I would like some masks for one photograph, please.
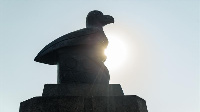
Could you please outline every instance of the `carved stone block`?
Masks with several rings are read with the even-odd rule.
[[[47,96],[123,96],[124,94],[120,85],[121,84],[115,84],[103,85],[99,84],[99,85],[80,84],[46,84],[44,87],[42,96],[46,97]]]
[[[20,105],[20,112],[147,112],[147,109],[145,101],[137,96],[136,96],[130,95],[132,96],[97,96],[91,97],[93,96],[88,97],[80,96],[75,96],[55,97],[35,97],[26,101],[22,102]]]

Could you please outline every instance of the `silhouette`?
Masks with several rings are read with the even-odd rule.
[[[35,61],[42,63],[58,66],[58,84],[45,84],[43,91],[42,96],[38,96],[27,100],[20,103],[20,108],[19,112],[148,112],[147,109],[145,100],[135,95],[124,95],[123,91],[120,84],[109,84],[109,80],[110,78],[108,70],[105,66],[104,62],[106,58],[102,51],[108,46],[108,40],[106,36],[103,31],[102,27],[110,23],[113,23],[114,21],[113,17],[107,15],[103,15],[101,11],[90,11],[86,19],[86,28],[67,34],[57,39],[50,43],[41,50],[36,57]]]
[[[106,60],[106,56],[104,54],[104,50],[107,46],[108,44],[108,40],[103,30],[103,26],[108,25],[106,24],[114,23],[114,18],[111,16],[107,15],[103,15],[103,13],[99,11],[95,10],[90,12],[89,12],[86,18],[86,28],[78,30],[62,36],[53,41],[44,47],[38,54],[35,58],[34,60],[37,62],[43,63],[51,65],[58,65],[58,76],[57,81],[59,84],[64,83],[97,83],[108,84],[110,78],[108,70],[105,66],[103,62]]]

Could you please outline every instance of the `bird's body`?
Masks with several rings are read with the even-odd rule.
[[[35,61],[43,63],[52,65],[56,65],[58,60],[57,58],[58,58],[57,50],[64,47],[82,46],[87,45],[91,45],[100,44],[104,46],[106,49],[108,42],[108,40],[103,31],[97,28],[85,28],[80,30],[79,30],[69,33],[58,38],[53,41],[44,47],[38,54],[35,58]]]

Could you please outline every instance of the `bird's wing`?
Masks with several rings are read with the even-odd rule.
[[[66,47],[76,46],[80,45],[97,44],[103,44],[107,43],[107,39],[103,31],[98,29],[99,28],[83,28],[85,29],[78,30],[62,36],[56,39],[44,47],[38,54],[35,58],[34,61],[47,64],[53,65],[57,64],[58,58],[57,52],[56,51],[61,48]]]

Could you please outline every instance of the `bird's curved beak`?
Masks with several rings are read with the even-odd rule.
[[[101,19],[104,26],[111,23],[114,23],[114,18],[112,16],[108,15],[104,15],[102,19]]]

